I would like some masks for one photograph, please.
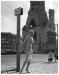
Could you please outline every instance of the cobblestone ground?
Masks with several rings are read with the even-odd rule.
[[[34,53],[33,58],[31,62],[31,66],[30,64],[29,70],[31,74],[58,74],[58,62],[55,63],[54,59],[52,62],[52,63],[49,64],[48,61],[48,55],[46,54],[35,54]],[[9,70],[12,69],[16,68],[16,55],[2,55],[1,58],[1,71]],[[23,54],[21,54],[21,60],[20,58],[21,64],[21,68],[22,66],[22,65],[25,59],[25,55]],[[19,74],[19,71],[18,73],[14,71],[10,71],[8,73],[10,74],[14,73]],[[25,68],[27,67],[25,65],[25,67],[22,73],[25,74],[26,74]],[[6,74],[8,72],[3,72]]]

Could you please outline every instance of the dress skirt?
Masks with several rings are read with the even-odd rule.
[[[32,46],[27,45],[26,48],[26,60],[31,60],[33,55],[33,53]]]

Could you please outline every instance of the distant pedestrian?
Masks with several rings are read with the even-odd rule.
[[[54,51],[53,55],[55,59],[55,63],[58,59],[58,55],[57,51]]]
[[[28,32],[28,34],[25,39],[23,43],[24,44],[26,44],[26,48],[25,52],[26,52],[25,60],[21,69],[20,73],[22,73],[23,70],[27,62],[26,72],[29,73],[30,73],[28,69],[32,58],[33,52],[33,51],[32,47],[34,42],[33,38],[34,32],[35,31],[31,30]]]
[[[48,61],[50,64],[53,59],[52,51],[50,50],[48,58]]]

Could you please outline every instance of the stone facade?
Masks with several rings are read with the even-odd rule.
[[[1,32],[1,53],[16,53],[16,35],[15,34],[9,33]]]
[[[35,31],[34,35],[34,38],[35,42],[33,47],[34,51],[34,53],[42,53],[40,52],[44,53],[42,52],[47,51],[48,47],[47,45],[48,41],[48,35],[47,37],[48,33],[49,31],[50,33],[50,31],[54,33],[55,33],[55,29],[54,18],[54,10],[52,9],[49,10],[49,20],[48,20],[46,11],[45,10],[45,1],[30,1],[30,10],[29,10],[27,19],[26,24],[23,28],[23,39],[27,34],[26,28],[29,28],[29,30],[31,26],[34,30]],[[56,37],[55,35],[54,37]]]

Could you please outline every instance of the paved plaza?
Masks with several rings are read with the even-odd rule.
[[[29,68],[29,69],[32,75],[33,74],[58,74],[58,63],[56,61],[56,64],[54,60],[53,59],[52,63],[49,64],[48,61],[48,55],[46,54],[35,54],[34,53],[33,58],[31,62],[31,64]],[[16,55],[2,55],[1,58],[1,71],[9,70],[12,69],[16,68]],[[20,65],[22,68],[22,65],[25,59],[25,55],[23,54],[22,53],[20,57],[22,58],[20,59],[21,63]],[[19,74],[19,72],[11,71],[8,72],[10,74],[15,74],[13,73]],[[23,69],[23,74],[26,74],[25,68],[27,67],[25,65],[24,71]],[[6,74],[7,72],[3,72]]]

